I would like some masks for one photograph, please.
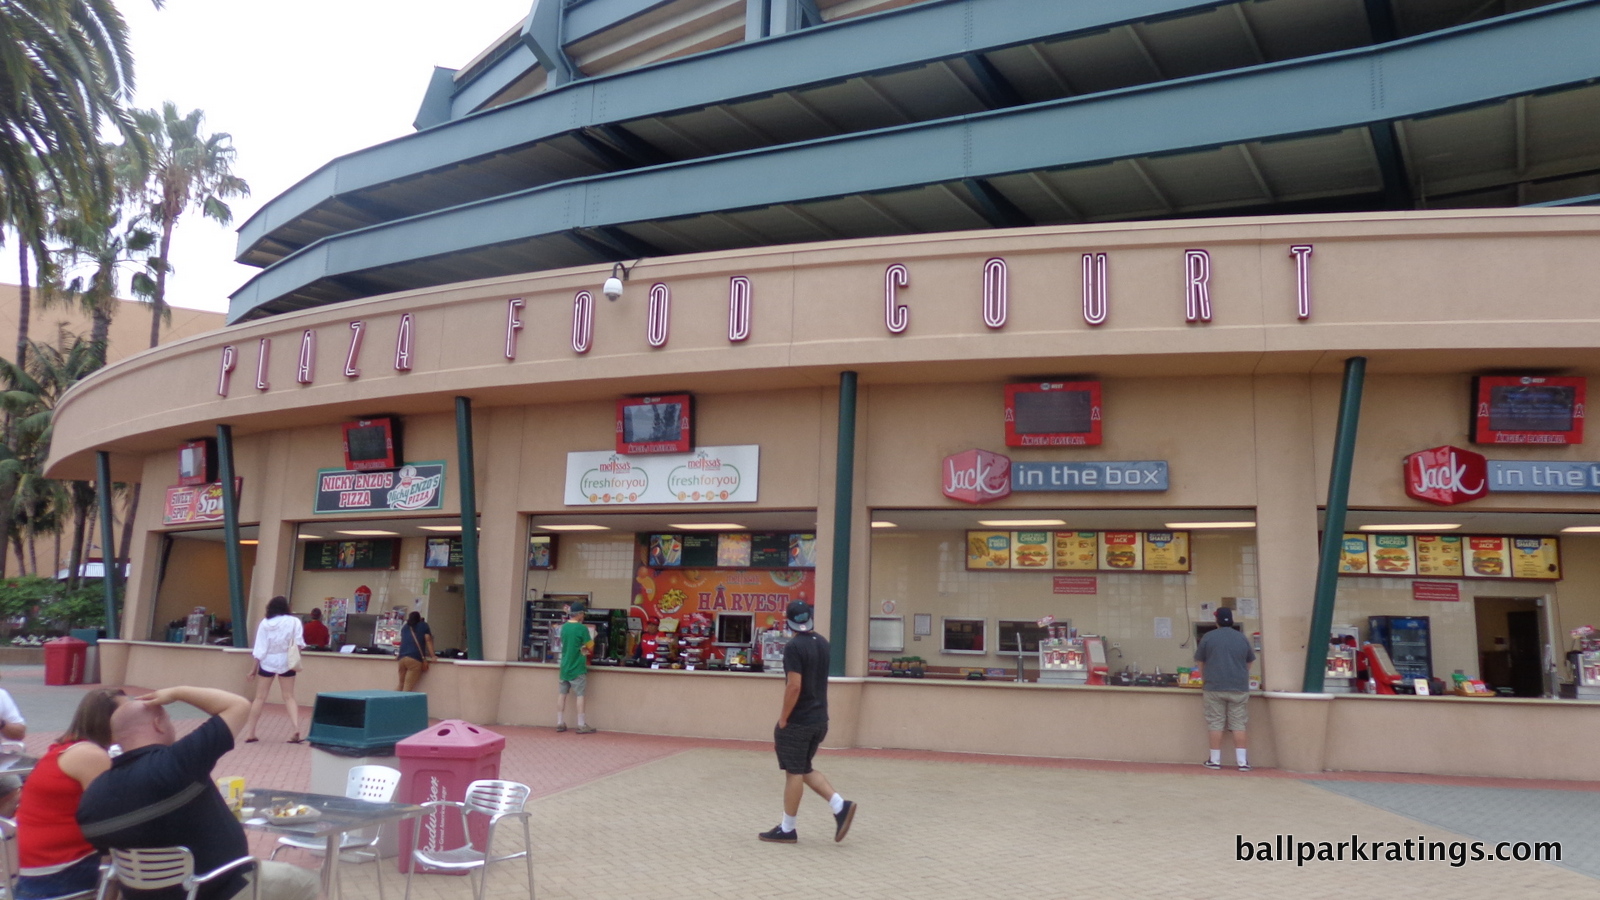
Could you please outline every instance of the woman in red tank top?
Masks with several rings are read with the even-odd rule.
[[[84,837],[74,817],[85,786],[110,767],[111,715],[124,698],[121,690],[99,689],[85,693],[67,730],[52,744],[23,786],[17,816],[19,876],[16,887],[16,900],[40,900],[94,888],[99,881],[99,855]]]

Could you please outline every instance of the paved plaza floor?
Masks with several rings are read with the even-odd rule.
[[[500,774],[531,785],[537,896],[543,898],[908,898],[1267,898],[1436,897],[1454,900],[1600,897],[1600,783],[1333,773],[1312,777],[1261,769],[1246,773],[1179,766],[879,750],[823,751],[817,763],[843,794],[861,804],[849,837],[836,844],[827,805],[809,792],[801,808],[796,846],[760,843],[755,835],[777,823],[782,781],[768,744],[619,734],[557,734],[553,728],[493,727],[507,738]],[[259,743],[242,746],[224,758],[215,774],[242,774],[251,785],[307,789],[313,749],[285,742],[291,732],[282,706],[268,705]],[[82,689],[43,686],[41,667],[0,667],[0,686],[10,689],[30,721],[29,748],[40,751],[67,720]],[[467,879],[432,874],[415,879],[412,895],[423,900],[470,900]],[[502,900],[529,894],[521,863],[507,863],[492,873],[488,893]],[[1541,842],[1560,842],[1560,862],[1471,859],[1473,844],[1491,858],[1502,840],[1508,857]],[[346,866],[346,893],[353,900],[378,897],[373,864]],[[390,867],[383,874],[387,896],[394,899],[404,880]],[[1275,858],[1286,849],[1290,854],[1344,856],[1300,863]],[[313,866],[318,860],[290,850],[278,858]],[[174,713],[191,728],[199,714],[179,709]],[[255,837],[257,853],[270,851],[270,838]]]

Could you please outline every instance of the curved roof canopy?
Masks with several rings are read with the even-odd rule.
[[[1164,0],[1039,4],[1025,0],[927,3],[568,85],[336,160],[265,207],[241,229],[240,259],[269,267],[234,294],[230,321],[424,285],[618,259],[845,237],[1223,213],[1522,204],[1592,194],[1600,189],[1600,91],[1587,83],[1600,76],[1600,1],[1575,0],[1374,45],[1374,39],[1435,24],[1452,0],[1391,6],[1413,14],[1384,19],[1359,0],[1287,0],[1214,6]]]

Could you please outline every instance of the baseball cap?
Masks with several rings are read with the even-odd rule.
[[[575,601],[570,604],[568,614],[573,615],[580,614],[586,612],[587,608],[586,604],[582,601]]]
[[[812,605],[802,600],[794,600],[787,606],[786,615],[789,626],[796,631],[810,631],[814,626]]]
[[[1234,618],[1233,609],[1226,607],[1221,607],[1216,610],[1215,616],[1217,624],[1222,627],[1232,626],[1234,623]]]

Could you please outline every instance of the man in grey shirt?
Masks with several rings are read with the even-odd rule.
[[[1200,640],[1193,657],[1203,678],[1204,711],[1209,734],[1209,756],[1204,765],[1212,770],[1221,768],[1221,745],[1224,730],[1233,731],[1238,771],[1249,771],[1247,748],[1249,665],[1256,657],[1248,639],[1234,627],[1233,610],[1223,606],[1214,613],[1218,627]]]

